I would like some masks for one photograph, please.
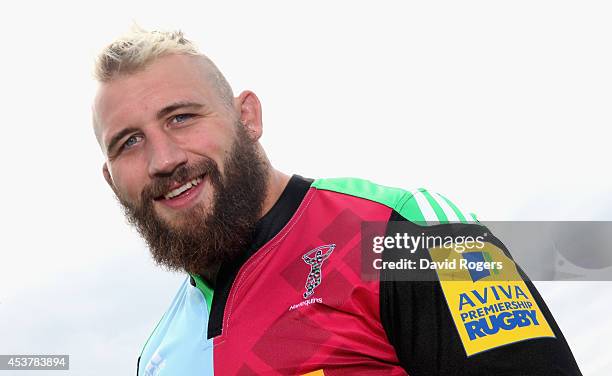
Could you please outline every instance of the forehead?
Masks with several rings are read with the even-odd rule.
[[[94,114],[96,118],[96,132],[103,144],[107,141],[108,135],[128,126],[138,127],[149,121],[154,121],[156,112],[170,104],[181,101],[196,102],[209,106],[213,106],[214,97],[211,83],[207,79],[208,75],[205,67],[197,56],[179,55],[169,55],[157,59],[141,71],[129,75],[121,76],[99,86],[94,105]]]

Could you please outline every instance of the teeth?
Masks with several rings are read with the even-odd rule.
[[[166,199],[170,199],[175,197],[186,191],[191,188],[198,185],[202,180],[202,178],[198,177],[171,191],[164,195],[165,200]]]

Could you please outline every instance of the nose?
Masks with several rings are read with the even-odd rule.
[[[176,142],[167,135],[162,133],[158,135],[150,135],[147,143],[148,151],[148,173],[151,178],[161,176],[166,176],[171,174],[179,166],[187,162],[187,155]]]

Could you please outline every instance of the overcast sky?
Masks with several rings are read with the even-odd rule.
[[[610,141],[612,86],[612,4],[604,1],[428,1],[410,2],[302,1],[227,1],[113,2],[24,1],[4,4],[0,17],[2,37],[0,166],[2,170],[2,223],[0,277],[0,354],[70,353],[72,370],[51,375],[133,375],[141,347],[170,302],[183,276],[164,272],[153,265],[142,242],[127,225],[101,173],[103,159],[91,129],[90,106],[96,87],[91,75],[95,54],[134,21],[146,28],[180,29],[217,63],[236,92],[251,88],[263,104],[264,132],[262,142],[273,164],[282,171],[314,177],[354,176],[408,189],[425,187],[443,194],[484,220],[612,220]],[[608,375],[612,369],[608,348],[601,339],[612,338],[612,283],[537,283],[566,336],[585,375]]]

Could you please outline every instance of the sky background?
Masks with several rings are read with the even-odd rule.
[[[366,2],[354,1],[243,1],[104,2],[28,1],[5,3],[0,15],[2,37],[0,80],[1,109],[0,166],[2,173],[0,293],[0,354],[71,354],[71,371],[50,373],[54,375],[134,375],[136,359],[145,340],[169,304],[184,276],[163,271],[154,265],[142,241],[127,225],[101,173],[103,158],[91,129],[91,104],[96,86],[91,74],[96,53],[135,22],[146,29],[181,29],[220,67],[237,94],[251,88],[262,101],[264,122],[263,144],[273,164],[280,170],[313,178],[353,176],[408,189],[424,187],[443,194],[483,220],[612,220],[612,177],[609,173],[612,84],[612,4],[604,1],[490,1]],[[584,375],[610,375],[612,364],[606,340],[612,337],[612,284],[608,282],[541,282],[536,283],[564,332]],[[18,374],[44,375],[43,371]]]

